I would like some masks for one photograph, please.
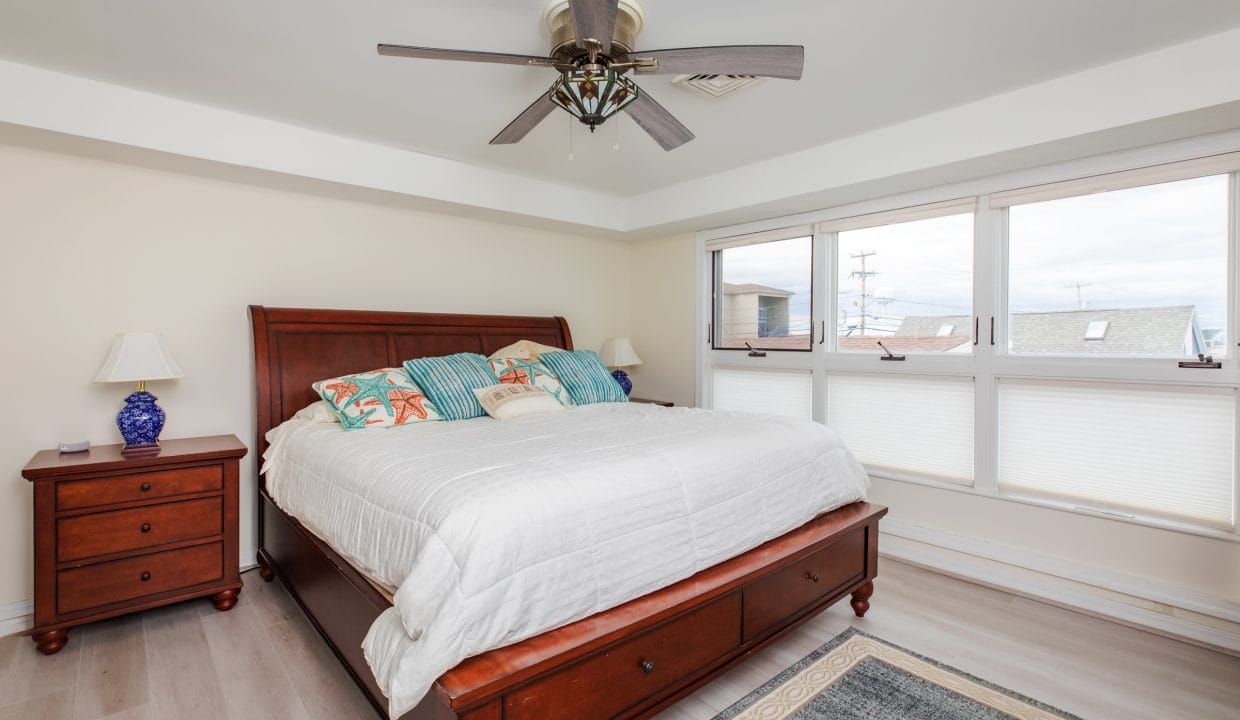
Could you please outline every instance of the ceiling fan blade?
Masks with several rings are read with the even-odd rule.
[[[738,45],[656,50],[630,53],[633,60],[650,59],[657,61],[657,67],[653,69],[636,68],[637,73],[674,74],[748,75],[796,80],[801,78],[804,64],[804,47],[795,45]]]
[[[672,150],[693,139],[695,135],[690,131],[647,93],[640,89],[637,98],[624,108],[638,125],[643,129],[666,151]]]
[[[545,92],[489,142],[493,145],[517,143],[522,139],[556,108]]]
[[[555,62],[554,58],[512,54],[432,48],[384,44],[379,44],[377,48],[380,55],[388,56],[440,60],[447,60],[492,63],[532,66],[553,66]]]
[[[606,54],[611,52],[611,48],[617,14],[618,0],[569,0],[577,37],[577,46],[585,48],[585,40],[595,40],[600,46],[602,52]]]

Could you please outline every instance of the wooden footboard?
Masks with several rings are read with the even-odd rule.
[[[861,616],[868,608],[877,569],[878,522],[887,508],[866,503],[855,503],[820,517],[781,537],[669,587],[562,628],[468,659],[442,676],[421,704],[402,720],[571,720],[648,717],[662,710],[850,593],[854,611]],[[264,496],[261,564],[277,573],[381,713],[387,706],[361,653],[360,644],[371,623],[390,604],[355,569]]]

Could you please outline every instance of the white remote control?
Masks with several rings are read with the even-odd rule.
[[[85,441],[69,442],[61,442],[59,446],[59,451],[63,453],[73,453],[87,451],[90,449],[90,441]]]

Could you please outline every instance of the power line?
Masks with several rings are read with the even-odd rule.
[[[860,278],[861,293],[860,302],[860,312],[861,316],[860,331],[863,336],[866,331],[866,318],[867,314],[866,307],[867,300],[866,287],[867,278],[873,276],[877,275],[877,271],[866,271],[866,259],[877,254],[877,251],[863,251],[856,254],[852,254],[848,257],[852,259],[859,259],[861,264],[860,270],[855,270],[850,273],[850,277]]]
[[[1075,287],[1077,296],[1077,310],[1084,309],[1085,305],[1082,292],[1082,288],[1092,286],[1093,283],[1082,282],[1080,281],[1071,281],[1063,283],[1065,288],[1071,288]]]

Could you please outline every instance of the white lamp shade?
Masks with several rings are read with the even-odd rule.
[[[624,367],[638,365],[643,363],[633,348],[628,338],[609,339],[604,341],[599,352],[600,357],[605,365],[611,367]]]
[[[164,344],[162,335],[151,333],[121,333],[116,336],[107,359],[95,379],[96,382],[127,382],[181,378],[183,374]]]

